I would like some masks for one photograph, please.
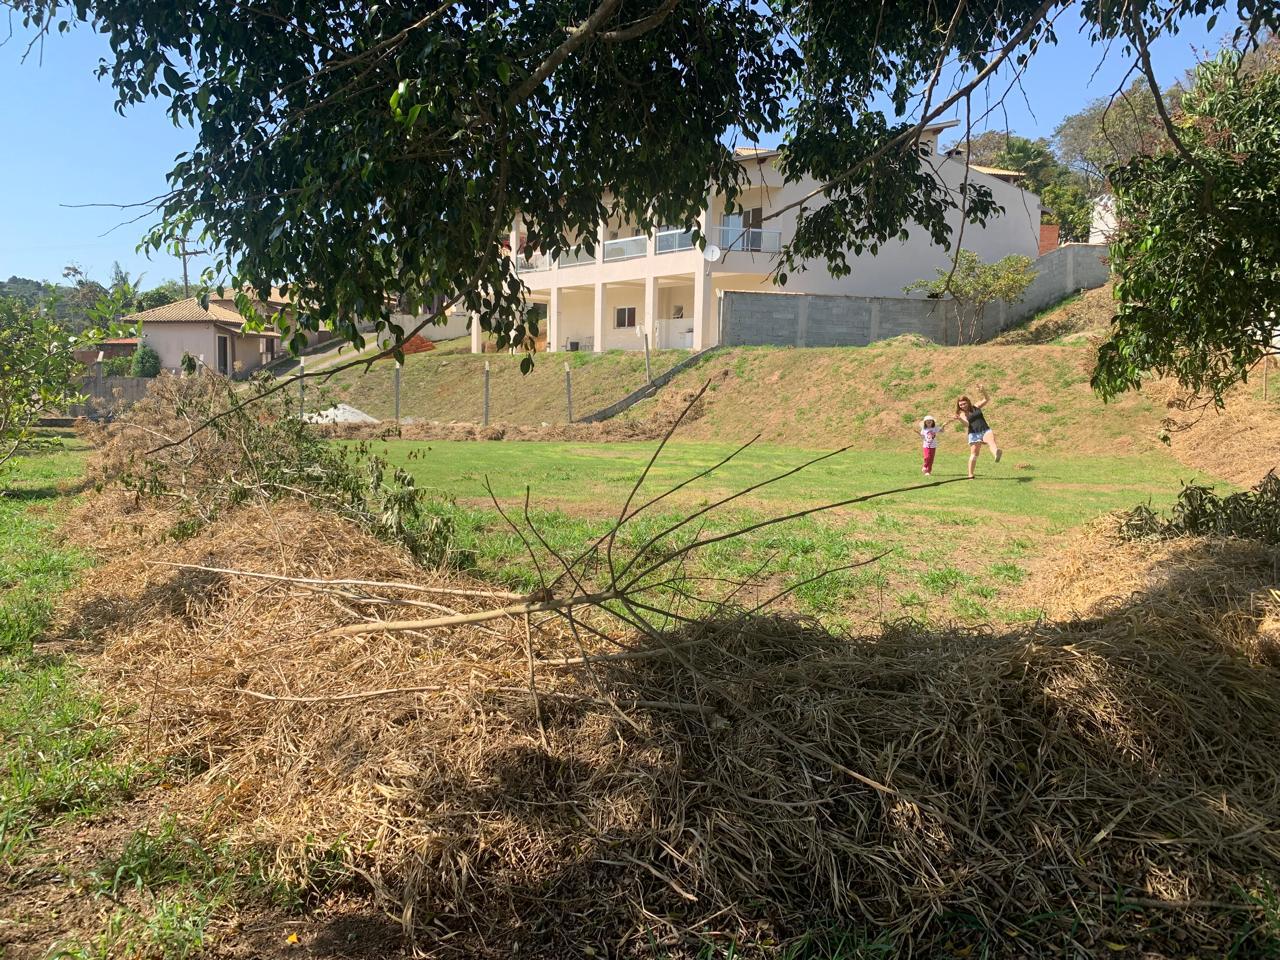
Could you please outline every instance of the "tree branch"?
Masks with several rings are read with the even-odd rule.
[[[601,33],[599,39],[610,42],[625,42],[635,39],[659,26],[665,20],[678,4],[679,0],[664,0],[661,6],[652,14],[625,27]]]
[[[622,0],[603,0],[583,24],[569,29],[569,35],[530,75],[523,83],[512,92],[506,104],[509,108],[526,99],[553,73],[555,69],[599,31],[604,24],[617,10]]]

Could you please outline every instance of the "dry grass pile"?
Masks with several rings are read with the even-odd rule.
[[[901,628],[872,639],[840,637],[795,620],[729,615],[642,638],[595,613],[575,621],[505,618],[419,630],[383,630],[369,619],[462,614],[507,601],[389,586],[305,584],[169,566],[176,562],[294,577],[371,580],[483,593],[485,585],[428,573],[349,523],[298,504],[241,506],[191,540],[156,542],[161,522],[113,513],[113,499],[89,503],[71,528],[85,545],[115,545],[66,605],[65,634],[103,638],[92,674],[111,703],[129,716],[134,746],[192,772],[174,800],[211,831],[275,851],[281,874],[301,879],[329,876],[339,863],[376,893],[432,956],[686,956],[704,939],[771,943],[832,926],[907,956],[1213,954],[1265,946],[1261,920],[1248,896],[1280,864],[1280,659],[1274,634],[1276,554],[1246,544],[1187,541],[1121,547],[1087,540],[1062,570],[1077,587],[1121,595],[1089,617],[1000,636]],[[1116,590],[1096,584],[1129,569],[1149,572]],[[1083,602],[1054,595],[1045,600],[1066,609]]]

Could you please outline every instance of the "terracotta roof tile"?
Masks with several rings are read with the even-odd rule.
[[[231,299],[210,299],[207,308],[201,306],[198,298],[191,297],[154,308],[125,316],[121,321],[132,324],[140,322],[144,324],[167,323],[206,323],[210,322],[241,327],[244,321]],[[266,314],[285,306],[283,302],[258,303],[258,308]]]

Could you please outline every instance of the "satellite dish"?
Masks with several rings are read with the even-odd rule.
[[[722,252],[719,246],[714,244],[709,244],[703,251],[704,259],[711,263],[717,261],[722,257]]]

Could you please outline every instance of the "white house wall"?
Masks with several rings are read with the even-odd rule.
[[[704,276],[711,301],[701,303],[704,321],[694,345],[705,346],[716,344],[719,330],[716,315],[718,295],[726,291],[784,292],[845,296],[902,298],[904,286],[921,279],[931,279],[950,264],[952,253],[935,243],[923,228],[910,225],[906,241],[891,240],[876,254],[850,258],[850,275],[833,277],[823,261],[810,261],[801,269],[789,269],[786,287],[778,288],[772,280],[776,253],[729,250],[710,263],[697,248],[658,254],[651,240],[646,255],[611,261],[598,261],[521,274],[536,301],[554,304],[556,316],[550,350],[560,349],[567,340],[590,341],[592,349],[638,349],[643,343],[632,331],[614,328],[614,310],[619,306],[636,306],[638,324],[643,324],[646,285],[658,284],[654,317],[659,323],[658,345],[673,345],[674,324],[667,323],[677,303],[684,307],[684,330],[691,326],[699,310],[695,290]],[[964,162],[934,154],[932,158],[938,177],[954,192],[966,178],[987,187],[1004,211],[982,226],[966,225],[961,236],[959,211],[951,211],[952,240],[989,262],[1017,253],[1035,259],[1039,249],[1040,199],[1014,185],[970,169],[966,175]],[[744,206],[762,205],[765,217],[814,193],[818,184],[811,180],[785,185],[771,158],[761,163],[746,159],[750,184],[742,201]],[[770,241],[778,231],[784,244],[794,233],[798,209],[792,208],[761,224]],[[723,200],[710,196],[705,219],[711,241],[719,240]],[[635,233],[625,225],[610,224],[604,230],[626,236]],[[596,286],[601,286],[602,317],[595,318]],[[479,349],[479,338],[473,338],[473,348]]]
[[[211,369],[216,367],[216,349],[217,343],[212,325],[206,324],[175,322],[165,322],[152,325],[143,324],[142,340],[159,354],[161,367],[172,372],[179,371],[183,354],[187,353],[196,358],[203,356],[206,364]]]
[[[951,253],[936,244],[921,226],[909,225],[907,241],[891,240],[876,253],[849,258],[851,273],[844,277],[831,276],[823,260],[806,261],[803,270],[789,270],[785,292],[856,296],[903,297],[903,287],[918,279],[933,279],[936,269],[949,266]],[[1006,182],[970,169],[969,180],[989,188],[1004,213],[981,226],[965,225],[962,245],[989,263],[1014,253],[1037,258],[1039,241],[1040,205],[1038,197]],[[773,210],[801,200],[818,188],[817,182],[807,178],[797,184],[781,185],[781,175],[767,163],[751,170],[752,182],[775,183],[768,193]],[[772,255],[745,251],[728,253],[715,269],[739,273],[768,274],[777,262]],[[941,181],[956,192],[964,181],[965,167],[961,161],[938,156],[933,158]],[[764,223],[763,229],[780,231],[783,242],[794,235],[799,210],[795,207]],[[948,217],[953,244],[959,240],[960,211],[952,211]],[[718,224],[723,203],[716,200],[714,219]]]

